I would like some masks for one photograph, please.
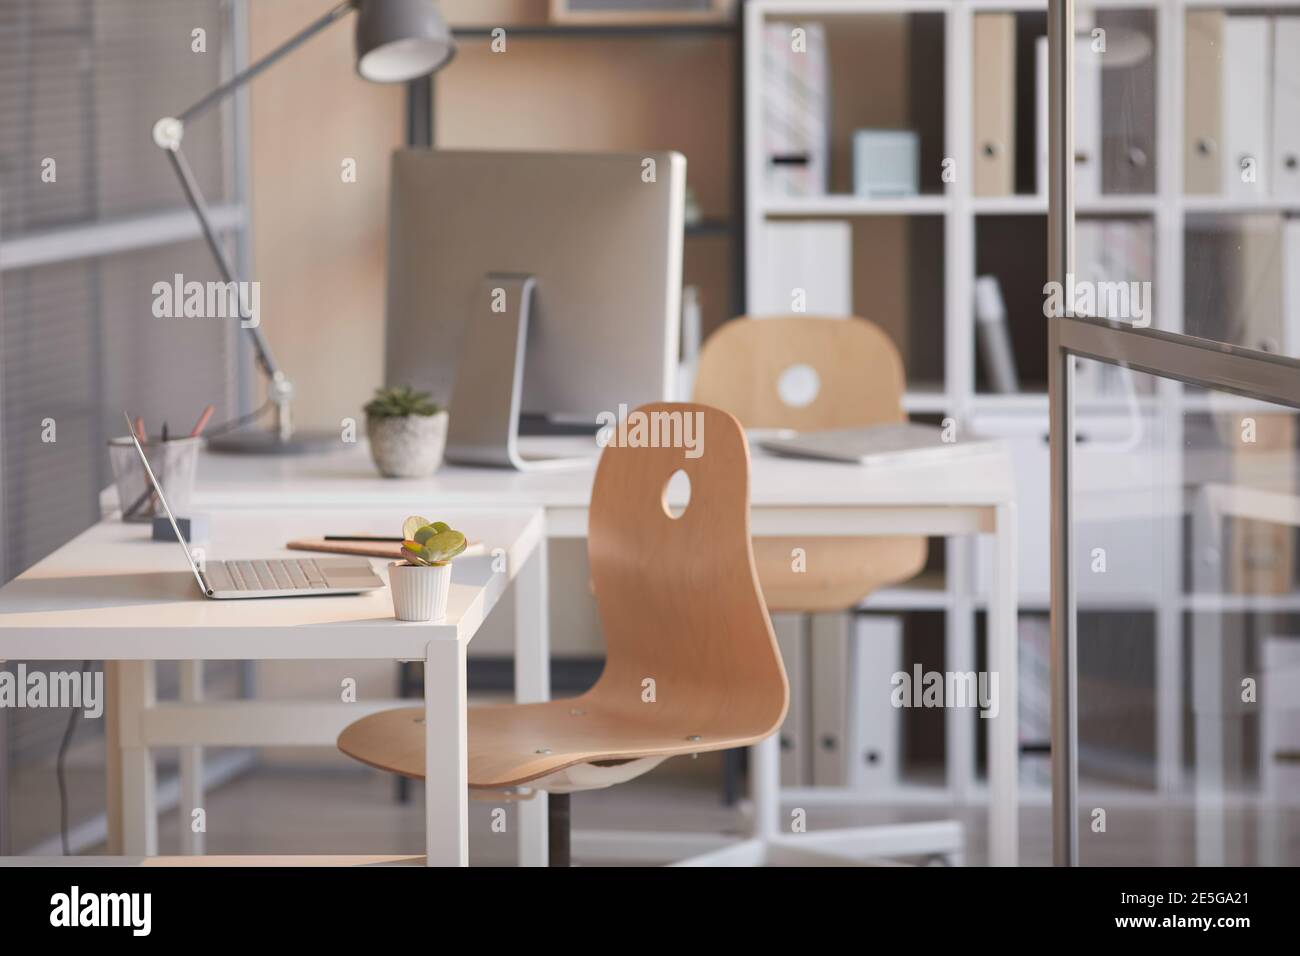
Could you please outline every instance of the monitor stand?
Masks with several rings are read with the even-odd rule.
[[[445,460],[454,464],[531,470],[589,465],[593,458],[534,457],[521,455],[517,448],[528,320],[535,286],[533,275],[489,274],[484,280],[477,302],[484,304],[468,317],[462,338],[457,375],[451,399]],[[492,311],[498,302],[501,311]]]

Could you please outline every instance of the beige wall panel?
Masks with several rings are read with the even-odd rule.
[[[508,38],[506,53],[491,53],[488,38],[465,38],[453,66],[438,77],[436,88],[437,143],[443,148],[562,149],[573,151],[676,149],[688,157],[688,180],[708,216],[730,216],[732,201],[734,43],[724,37],[675,37],[664,39],[620,38]]]
[[[342,417],[357,417],[366,398],[382,380],[385,261],[389,154],[403,139],[404,88],[367,83],[355,75],[351,18],[312,39],[251,84],[252,206],[255,279],[261,282],[263,329],[280,364],[298,387],[295,415],[300,426],[337,430]],[[331,0],[278,0],[250,5],[251,58],[258,58],[333,5]],[[345,184],[340,176],[345,158],[356,160],[357,182]]]

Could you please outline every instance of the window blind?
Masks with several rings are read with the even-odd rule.
[[[0,477],[3,483],[3,579],[8,580],[98,518],[98,492],[112,481],[104,443],[121,432],[122,410],[141,415],[155,433],[165,420],[174,434],[189,429],[206,403],[215,403],[219,421],[235,411],[234,339],[238,328],[220,320],[154,318],[152,286],[181,272],[188,281],[216,279],[216,271],[200,241],[176,241],[175,222],[198,234],[168,162],[150,138],[154,121],[183,109],[230,74],[229,3],[211,0],[8,0],[0,6],[0,384]],[[186,154],[214,207],[234,199],[230,109],[206,114],[187,131]],[[5,268],[6,252],[43,240],[44,261]],[[102,227],[130,223],[129,243]]]
[[[99,493],[112,482],[106,440],[123,433],[122,410],[141,416],[153,434],[166,422],[173,434],[187,433],[206,404],[216,404],[215,423],[238,413],[237,324],[215,319],[164,319],[153,316],[153,284],[183,274],[186,280],[210,281],[218,277],[175,176],[151,135],[156,120],[182,110],[234,72],[232,30],[239,0],[3,0],[0,4],[0,581],[7,581],[99,519]],[[16,710],[2,714],[8,725],[0,742],[12,774],[33,767],[42,797],[29,803],[14,850],[57,830],[54,779],[44,773],[66,725],[66,711]],[[186,135],[186,155],[234,253],[239,251],[243,218],[235,177],[236,112],[230,103],[197,119]],[[7,803],[4,760],[0,759],[0,802]],[[79,736],[92,738],[101,728],[92,723]],[[68,665],[31,662],[29,666],[60,669]]]

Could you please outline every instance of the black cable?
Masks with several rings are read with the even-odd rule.
[[[65,757],[83,710],[82,706],[74,706],[67,725],[56,759],[56,776],[60,801],[60,829],[62,849],[64,856],[70,856],[69,835],[69,814],[65,770]],[[81,671],[84,687],[84,676],[90,667],[91,661],[87,660],[82,662]]]

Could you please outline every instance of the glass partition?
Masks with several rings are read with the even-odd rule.
[[[1070,523],[1076,612],[1079,862],[1088,865],[1300,865],[1300,597],[1296,585],[1296,541],[1300,507],[1295,410],[1211,389],[1180,399],[1137,400],[1119,407],[1075,402]],[[1075,362],[1076,381],[1105,372],[1130,380],[1137,395],[1168,396],[1169,379],[1079,357]]]
[[[1099,865],[1247,865],[1300,863],[1300,593],[1295,552],[1300,503],[1296,410],[1300,403],[1300,160],[1293,126],[1300,88],[1292,65],[1300,29],[1300,3],[1049,1],[1049,286],[1045,287],[1051,424],[1052,552],[1053,836],[1056,863]]]

